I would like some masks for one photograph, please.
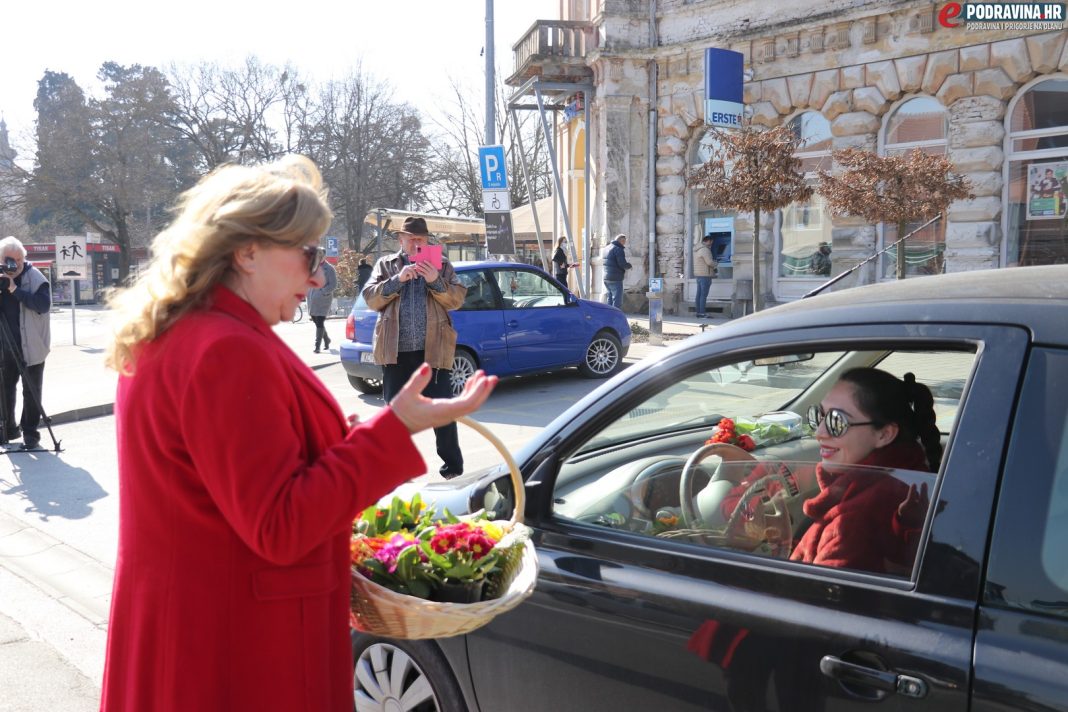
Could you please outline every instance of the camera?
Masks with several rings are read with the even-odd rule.
[[[18,272],[19,267],[15,259],[7,256],[0,265],[0,272],[7,275],[12,275]]]

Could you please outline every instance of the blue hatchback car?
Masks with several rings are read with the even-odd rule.
[[[467,289],[465,302],[458,310],[450,312],[458,337],[452,372],[452,391],[458,393],[470,375],[480,368],[489,374],[508,376],[550,371],[577,366],[583,375],[592,378],[606,378],[617,371],[630,346],[631,332],[624,314],[617,308],[576,297],[541,269],[526,264],[481,261],[453,263],[459,279]],[[345,341],[340,348],[341,361],[351,384],[362,393],[373,393],[381,391],[382,370],[372,358],[372,340],[378,313],[369,309],[362,297],[358,297],[347,320]]]

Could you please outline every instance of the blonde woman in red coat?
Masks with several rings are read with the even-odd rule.
[[[121,372],[116,407],[120,478],[120,528],[101,710],[351,712],[351,654],[348,625],[350,525],[357,513],[426,468],[409,435],[474,411],[488,396],[496,380],[480,374],[457,400],[430,400],[420,395],[431,373],[425,363],[394,401],[365,424],[348,421],[327,389],[270,328],[290,318],[309,290],[323,285],[319,241],[332,220],[318,170],[307,158],[293,156],[262,167],[223,166],[182,196],[175,221],[153,243],[154,262],[132,287],[112,297],[118,324],[108,363]]]

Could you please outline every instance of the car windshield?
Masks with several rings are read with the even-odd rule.
[[[843,352],[824,352],[786,363],[770,364],[745,361],[699,372],[668,387],[629,412],[587,443],[583,451],[594,450],[638,438],[697,428],[707,428],[726,416],[756,419],[765,414],[784,410],[843,356]]]

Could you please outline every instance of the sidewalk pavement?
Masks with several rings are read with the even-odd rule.
[[[86,521],[117,521],[117,497],[108,496],[118,491],[113,419],[99,417],[112,414],[117,375],[103,365],[109,337],[106,311],[89,309],[77,313],[77,327],[72,331],[70,310],[52,312],[53,347],[45,368],[43,403],[64,450],[59,453],[16,453],[0,458],[0,588],[4,613],[51,645],[78,670],[96,684],[102,677],[102,658],[109,608],[117,533],[107,526],[86,527]],[[310,323],[282,324],[275,330],[313,370],[338,364],[337,352],[312,353],[313,330]],[[625,361],[635,362],[702,330],[699,319],[680,317],[663,322],[664,346],[634,343]],[[330,319],[326,326],[338,344],[344,337],[344,319]],[[645,315],[628,315],[628,322],[648,328],[648,319]],[[42,428],[42,447],[52,447],[52,437]]]

